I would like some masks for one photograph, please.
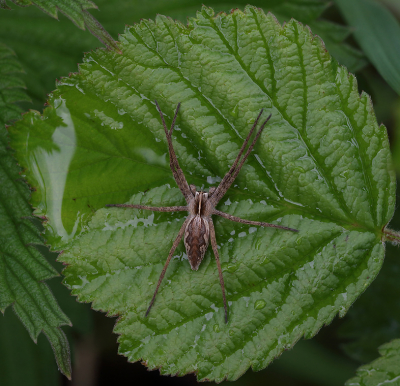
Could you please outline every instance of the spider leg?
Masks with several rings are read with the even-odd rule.
[[[186,206],[181,206],[161,207],[155,207],[143,205],[139,205],[121,204],[109,204],[104,206],[109,207],[114,207],[131,208],[147,210],[154,211],[165,212],[184,211],[188,211],[188,207]]]
[[[255,128],[258,123],[259,119],[263,113],[263,109],[262,108],[254,123],[241,148],[233,164],[230,169],[226,174],[220,184],[221,185],[223,185],[230,175],[234,172],[239,161],[248,143],[250,138],[253,133]]]
[[[298,230],[291,228],[283,226],[263,222],[246,220],[220,211],[215,209],[214,210],[212,214],[214,214],[220,216],[232,221],[241,223],[246,224],[259,226],[276,228],[295,232],[299,232]]]
[[[225,289],[222,271],[220,263],[217,245],[215,233],[215,229],[211,218],[208,220],[209,224],[210,236],[212,248],[215,256],[216,261],[219,274],[219,278],[222,291],[223,299],[225,314],[225,323],[228,323],[228,314],[226,298]]]
[[[149,306],[146,312],[145,317],[147,317],[154,302],[159,288],[161,283],[163,279],[169,264],[176,249],[184,234],[186,227],[187,224],[190,218],[189,216],[184,222],[180,229],[176,238],[169,253],[168,257],[161,273],[156,288]]]
[[[168,144],[170,163],[170,167],[172,171],[175,180],[177,184],[185,198],[187,202],[194,196],[190,190],[190,189],[183,172],[180,166],[175,153],[172,142],[172,133],[175,123],[180,106],[180,102],[177,106],[170,130],[167,128],[163,114],[156,100],[155,102],[156,106],[161,118]]]
[[[261,111],[240,150],[239,154],[231,168],[222,180],[212,196],[211,195],[210,199],[215,206],[225,194],[236,178],[240,171],[244,163],[248,157],[254,147],[262,132],[265,126],[271,117],[271,113],[268,117],[263,123],[260,128],[251,144],[242,159],[239,164],[239,160],[243,153],[244,149],[247,145],[250,137],[254,130],[254,129],[263,110]]]
[[[240,150],[233,164],[220,183],[217,189],[216,187],[215,190],[213,194],[217,193],[218,195],[218,190],[217,190],[221,185],[221,187],[225,185],[230,177],[234,172],[241,157],[248,143],[250,138],[253,133],[255,128],[258,123],[259,119],[263,113],[263,109],[261,109],[261,110],[255,121]]]

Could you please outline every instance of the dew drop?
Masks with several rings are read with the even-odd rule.
[[[263,300],[257,300],[254,305],[254,307],[256,310],[260,310],[264,308],[266,306],[266,302]]]
[[[220,330],[220,328],[218,324],[214,324],[213,328],[214,332],[219,332]]]

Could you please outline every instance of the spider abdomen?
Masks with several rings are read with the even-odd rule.
[[[185,230],[184,241],[185,246],[188,257],[192,270],[198,270],[200,264],[203,259],[208,246],[209,240],[209,225],[207,220],[202,216],[198,215],[194,215],[189,221],[187,225]]]

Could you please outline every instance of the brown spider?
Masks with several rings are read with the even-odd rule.
[[[223,277],[218,252],[214,226],[211,216],[217,215],[233,221],[245,224],[277,228],[297,232],[298,230],[282,226],[262,222],[245,220],[220,211],[215,208],[234,181],[262,132],[271,115],[264,121],[241,161],[240,159],[258,122],[263,110],[261,110],[240,150],[235,162],[217,187],[210,187],[209,192],[197,191],[195,185],[188,185],[183,172],[179,165],[172,143],[172,133],[180,106],[179,102],[169,131],[168,130],[161,110],[156,100],[156,106],[160,114],[168,144],[171,169],[176,182],[187,202],[187,206],[155,207],[142,205],[112,204],[105,206],[141,209],[164,212],[185,211],[190,212],[181,227],[169,253],[168,257],[160,276],[152,299],[145,315],[147,317],[154,302],[156,295],[175,250],[184,234],[184,243],[189,262],[193,270],[198,270],[200,264],[203,259],[209,243],[210,237],[212,247],[216,260],[222,292],[225,312],[225,322],[228,323],[228,315]]]

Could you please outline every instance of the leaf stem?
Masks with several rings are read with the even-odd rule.
[[[384,241],[390,241],[392,244],[397,246],[400,245],[400,232],[395,231],[390,229],[385,229],[384,232]]]

